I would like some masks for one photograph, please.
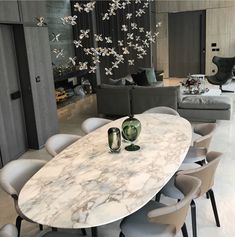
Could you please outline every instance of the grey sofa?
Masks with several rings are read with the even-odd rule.
[[[159,82],[152,86],[148,86],[144,87],[140,86],[117,86],[104,84],[100,86],[96,89],[97,101],[97,108],[98,114],[105,115],[119,116],[141,113],[150,108],[162,105],[163,106],[167,106],[177,110],[177,99],[176,99],[178,92],[178,87],[162,87],[164,82]]]
[[[191,121],[204,121],[227,120],[231,119],[232,109],[232,102],[231,98],[223,96],[187,96],[181,99],[179,86],[167,87],[161,87],[159,83],[159,86],[153,86],[144,87],[136,86],[120,86],[102,85],[97,88],[97,106],[98,114],[106,115],[119,116],[130,115],[131,113],[136,114],[141,113],[151,108],[159,106],[165,106],[170,107],[178,111],[181,116]]]
[[[166,106],[174,109],[177,110],[177,107],[178,87],[156,87],[154,88],[152,87],[134,86],[131,91],[132,95],[132,99],[131,103],[133,114],[137,114],[142,113],[148,109],[158,106]]]
[[[230,97],[222,96],[187,96],[181,99],[178,103],[178,111],[181,116],[191,121],[205,121],[226,120],[230,120],[232,113],[232,100]]]
[[[104,84],[96,88],[97,106],[97,108],[98,114],[107,115],[121,116],[125,115],[129,115],[131,111],[131,105],[130,103],[131,99],[131,95],[130,91],[132,87],[130,86],[116,86]]]

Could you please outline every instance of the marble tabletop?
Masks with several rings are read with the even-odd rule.
[[[85,228],[98,226],[113,222],[129,215],[139,209],[155,196],[168,181],[177,170],[184,158],[190,145],[192,134],[191,124],[183,118],[171,115],[157,114],[143,114],[134,116],[141,121],[142,127],[141,134],[136,142],[141,148],[139,151],[129,152],[124,149],[127,143],[122,142],[122,148],[120,153],[110,153],[108,148],[107,131],[110,127],[121,127],[124,118],[116,120],[108,124],[85,136],[64,150],[50,161],[29,180],[20,192],[18,203],[21,210],[29,219],[41,224],[59,228]]]

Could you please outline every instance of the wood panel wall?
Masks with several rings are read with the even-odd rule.
[[[160,37],[157,44],[157,61],[156,65],[158,69],[164,70],[164,77],[167,78],[169,77],[169,63],[168,32],[168,13],[175,12],[179,12],[199,10],[206,10],[206,54],[206,74],[208,75],[213,74],[216,67],[212,62],[212,58],[214,55],[223,56],[235,56],[235,36],[234,32],[235,18],[235,1],[213,0],[203,1],[199,0],[187,1],[179,1],[165,0],[163,1],[157,1],[156,6],[157,18],[162,21],[162,28]],[[211,51],[211,43],[217,43],[218,47],[221,51]]]

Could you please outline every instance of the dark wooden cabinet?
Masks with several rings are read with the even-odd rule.
[[[0,83],[1,87],[0,98],[0,146],[2,159],[2,163],[5,164],[10,160],[18,158],[22,154],[27,150],[27,139],[25,123],[23,105],[21,94],[21,90],[19,77],[18,66],[16,57],[16,53],[14,41],[13,27],[9,25],[0,25],[0,43],[1,47],[0,54]]]
[[[13,22],[20,22],[20,17],[19,13],[18,4],[17,0],[12,0],[8,1],[6,0],[4,1],[0,1],[0,22],[4,22],[8,23]]]
[[[33,101],[34,113],[37,131],[38,146],[39,148],[43,146],[48,138],[49,137],[54,134],[58,132],[58,127],[56,105],[54,87],[53,73],[52,71],[50,49],[48,35],[48,31],[46,27],[24,27],[25,39],[27,51],[27,55],[29,66],[29,70],[31,86],[31,90]]]
[[[58,132],[58,124],[52,67],[48,31],[47,27],[38,27],[36,18],[41,16],[46,17],[46,1],[40,1],[12,0],[10,1],[0,1],[0,81],[1,85],[0,102],[0,167],[10,161],[17,158],[29,148],[37,149],[42,148],[48,138]]]

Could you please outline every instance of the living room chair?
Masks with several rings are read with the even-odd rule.
[[[5,226],[1,227],[0,232],[0,237],[16,237],[18,236],[18,232],[16,227],[15,226],[11,224],[6,224],[8,225],[3,225]]]
[[[211,141],[217,126],[215,123],[205,123],[201,124],[197,124],[193,126],[193,139],[192,143],[194,143],[190,147],[186,156],[183,162],[186,163],[198,162],[202,164],[205,163],[206,155],[208,151]]]
[[[28,218],[21,212],[19,207],[18,204],[18,197],[21,190],[25,183],[39,170],[46,164],[46,161],[42,160],[24,159],[18,159],[20,160],[15,160],[10,162],[4,166],[1,170],[0,175],[0,182],[1,188],[13,198],[15,206],[16,211],[18,215],[16,219],[16,226],[18,230],[18,236],[20,236],[20,233],[22,219],[33,223],[33,221]],[[40,225],[40,230],[42,230],[42,225]]]
[[[57,134],[52,136],[46,141],[45,148],[49,154],[53,157],[55,156],[67,147],[81,138],[81,136],[69,134]]]
[[[198,198],[204,195],[204,194],[208,194],[211,201],[212,206],[216,223],[217,227],[220,227],[220,223],[216,205],[214,194],[212,188],[214,184],[214,179],[216,170],[221,158],[222,153],[212,151],[207,154],[206,158],[208,163],[205,165],[198,168],[185,170],[177,172],[177,175],[188,175],[199,178],[201,180],[201,184],[200,191],[195,195],[194,199]],[[161,194],[163,194],[166,196],[179,200],[183,198],[184,198],[184,194],[175,186],[175,176],[172,177],[172,178],[165,186],[161,191]],[[193,237],[197,236],[196,213],[196,206],[194,200],[192,200],[191,205],[192,228],[193,232]]]
[[[175,110],[169,107],[161,106],[157,107],[155,107],[147,110],[142,113],[154,113],[167,114],[171,115],[180,116],[178,112]]]
[[[108,123],[109,123],[113,120],[108,119],[92,117],[93,118],[89,118],[82,122],[84,123],[81,124],[81,128],[83,132],[87,134],[107,124]]]
[[[233,68],[235,64],[235,57],[227,58],[220,57],[216,56],[214,56],[212,60],[213,63],[217,66],[218,70],[216,74],[211,76],[208,76],[206,77],[209,83],[216,85],[219,85],[221,92],[231,92],[233,93],[235,91],[223,90],[222,85],[230,83],[233,77]]]
[[[184,237],[188,237],[186,226],[184,222],[188,211],[189,206],[193,198],[199,190],[201,182],[198,178],[188,176],[184,175],[180,175],[176,177],[176,185],[185,195],[183,199],[177,203],[173,205],[169,206],[153,201],[148,202],[144,207],[134,213],[123,219],[120,225],[121,232],[119,237],[147,237],[164,236],[168,237],[175,236],[181,229]]]

